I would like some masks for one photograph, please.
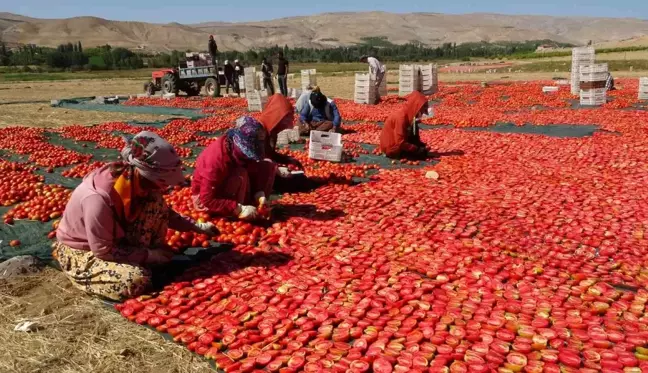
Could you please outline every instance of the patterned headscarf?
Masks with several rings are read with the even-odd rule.
[[[252,117],[243,117],[236,121],[236,127],[227,131],[226,138],[229,144],[237,149],[249,160],[260,161],[264,155],[264,144],[259,141],[259,136],[260,132],[265,131],[262,125]]]
[[[131,166],[135,167],[142,176],[158,185],[173,186],[181,183],[184,179],[182,172],[182,165],[181,160],[172,145],[155,133],[147,131],[143,131],[130,140],[124,136],[126,144],[121,153],[122,159]]]

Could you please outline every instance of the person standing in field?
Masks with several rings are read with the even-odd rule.
[[[375,80],[376,103],[380,102],[380,96],[379,89],[380,91],[380,86],[384,78],[385,72],[385,67],[378,59],[374,57],[370,57],[365,55],[360,58],[360,62],[368,63],[370,68],[370,72],[372,76]]]
[[[240,88],[240,81],[239,81],[241,76],[244,76],[244,68],[240,63],[238,59],[234,60],[234,66],[235,84],[237,91],[240,97],[241,86]]]
[[[226,81],[226,94],[230,95],[229,94],[229,87],[231,86],[234,92],[240,96],[240,93],[238,89],[237,81],[237,77],[235,73],[235,69],[233,65],[227,60],[225,60],[224,67],[224,74]]]
[[[285,59],[282,51],[278,51],[278,67],[277,71],[279,88],[282,95],[286,97],[288,96],[287,77],[288,72],[289,74],[289,61]]]
[[[274,95],[274,87],[272,79],[273,74],[274,70],[271,62],[264,57],[263,57],[262,62],[262,68],[263,84],[264,88],[268,91],[268,96]]]
[[[208,45],[208,50],[211,57],[212,62],[213,66],[217,64],[218,50],[217,45],[216,43],[213,35],[210,35]]]

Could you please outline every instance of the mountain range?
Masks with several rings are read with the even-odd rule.
[[[415,13],[401,14],[381,12],[328,13],[255,22],[230,23],[226,22],[211,22],[196,24],[169,23],[165,24],[110,20],[94,17],[78,17],[63,19],[41,19],[0,12],[0,39],[9,44],[35,44],[45,46],[56,46],[63,43],[81,41],[85,47],[107,44],[151,51],[188,50],[205,50],[208,36],[213,33],[221,50],[237,50],[242,51],[254,48],[281,45],[322,48],[353,45],[368,37],[385,37],[395,45],[414,41],[433,46],[448,42],[457,43],[487,41],[518,41],[548,39],[580,45],[589,42],[608,44],[613,43],[633,44],[637,40],[645,41],[648,34],[648,20],[629,18],[604,18],[490,14],[484,13],[461,14]]]

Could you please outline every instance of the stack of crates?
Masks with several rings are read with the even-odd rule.
[[[438,90],[438,70],[437,65],[433,64],[426,65],[419,65],[420,75],[420,88],[422,93],[426,95],[430,95],[435,94]]]
[[[605,104],[607,91],[605,84],[608,76],[608,66],[606,62],[601,64],[582,65],[579,67],[580,75],[579,81],[580,95],[580,104],[583,105],[593,106]]]
[[[641,77],[639,80],[638,99],[641,100],[648,100],[648,77]]]
[[[256,90],[250,92],[246,94],[248,105],[248,110],[251,112],[262,112],[268,100],[267,92],[264,90]]]
[[[419,70],[418,65],[399,65],[399,96],[405,96],[415,91],[420,91]]]
[[[571,93],[574,95],[578,95],[580,92],[580,70],[581,66],[590,65],[595,64],[595,52],[594,48],[590,46],[591,47],[578,47],[572,49],[572,56],[571,79]]]
[[[252,92],[262,89],[257,78],[257,73],[255,67],[246,67],[244,70],[244,83],[243,87],[244,87],[246,92]]]
[[[317,86],[317,82],[316,69],[309,69],[307,70],[301,70],[301,87],[302,89],[306,89],[310,86],[311,87]]]
[[[377,98],[376,96],[375,81],[369,73],[355,73],[354,102],[360,104],[374,104]]]

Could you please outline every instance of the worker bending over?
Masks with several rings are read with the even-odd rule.
[[[406,104],[398,111],[391,114],[385,122],[381,133],[380,142],[380,150],[390,158],[404,158],[423,159],[427,157],[428,153],[428,147],[421,141],[419,136],[418,121],[424,116],[430,115],[431,111],[430,107],[426,98],[422,93],[416,91],[406,96]]]
[[[278,133],[293,126],[293,107],[283,95],[277,94],[270,98],[259,120],[249,116],[242,117],[237,120],[235,128],[228,130],[226,134],[209,145],[198,157],[192,183],[192,191],[195,207],[201,211],[208,211],[216,215],[237,217],[244,220],[255,220],[258,216],[258,207],[264,205],[271,192],[276,175],[290,177],[281,173],[287,173],[287,169],[278,167],[275,162],[282,164],[292,164],[299,168],[304,168],[296,159],[276,153],[274,149]]]
[[[135,136],[121,152],[123,161],[106,165],[88,174],[72,194],[57,230],[57,240],[54,244],[53,256],[74,286],[88,293],[117,301],[142,295],[151,285],[152,267],[170,263],[173,253],[166,245],[167,228],[185,232],[192,231],[213,236],[218,234],[212,223],[197,223],[176,213],[168,207],[163,198],[163,192],[169,186],[176,185],[184,181],[181,160],[171,145],[154,133],[145,131]]]
[[[360,62],[368,63],[370,68],[370,73],[372,77],[375,81],[374,85],[376,101],[374,103],[380,102],[380,86],[384,78],[385,72],[385,67],[378,59],[374,57],[370,57],[365,55],[360,58]]]
[[[308,104],[303,105],[300,112],[300,121],[299,130],[301,135],[308,135],[311,130],[336,132],[340,132],[341,116],[337,107],[333,100],[328,98],[321,92],[319,87],[315,87],[310,95]]]

